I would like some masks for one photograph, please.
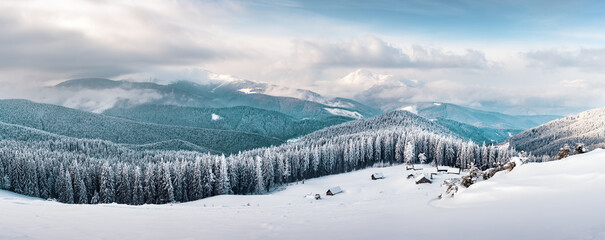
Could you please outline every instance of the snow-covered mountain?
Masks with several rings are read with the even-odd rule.
[[[567,117],[549,122],[540,126],[527,130],[517,135],[513,136],[510,140],[510,146],[516,149],[531,152],[536,155],[546,154],[552,156],[556,155],[560,148],[567,144],[573,148],[577,143],[583,143],[589,149],[593,149],[599,147],[605,147],[605,108],[595,109],[583,112],[577,115]]]
[[[429,119],[436,119],[440,118],[452,120],[482,128],[507,129],[519,129],[523,130],[536,126],[561,117],[560,116],[548,115],[537,115],[533,116],[527,115],[511,115],[495,112],[485,111],[457,105],[449,103],[433,102],[423,102],[410,105],[416,110],[418,115],[422,116]]]
[[[531,116],[525,115],[510,115],[494,112],[479,110],[448,103],[434,102],[421,102],[423,103],[410,104],[400,108],[400,110],[404,110],[416,114],[446,127],[452,131],[460,135],[471,139],[476,142],[495,143],[500,143],[506,141],[511,136],[529,128],[534,127],[551,120],[560,116],[542,115]]]
[[[322,129],[303,137],[308,139],[319,138],[336,137],[342,135],[347,135],[367,131],[375,131],[383,129],[389,129],[394,127],[411,128],[419,129],[437,134],[448,136],[455,136],[461,138],[465,138],[465,136],[457,135],[444,126],[435,123],[424,118],[406,111],[393,111],[379,116],[367,119],[362,119],[348,122]]]
[[[506,129],[484,128],[480,128],[472,125],[459,122],[452,120],[440,118],[432,120],[435,123],[441,125],[460,136],[467,138],[478,144],[484,143],[487,144],[497,144],[505,142],[512,136],[519,133],[523,131],[519,129]]]
[[[355,118],[375,116],[381,114],[380,110],[367,106],[353,100],[341,98],[328,98],[309,90],[295,89],[268,83],[261,83],[237,78],[226,75],[209,74],[204,80],[186,80],[163,84],[147,82],[118,81],[96,78],[70,80],[59,84],[55,88],[72,93],[69,96],[54,103],[70,107],[99,113],[117,106],[134,106],[142,104],[154,104],[214,108],[242,106],[246,106],[281,112],[298,119],[308,118],[319,119],[331,116],[342,116]]]

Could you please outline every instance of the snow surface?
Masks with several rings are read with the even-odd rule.
[[[417,106],[415,105],[409,105],[411,106],[402,107],[397,110],[407,111],[412,113],[418,115]]]
[[[249,88],[242,88],[244,89],[240,89],[237,91],[247,94],[255,94],[258,92],[255,92],[255,89]]]
[[[214,113],[212,113],[211,116],[212,121],[217,121],[222,119],[222,118],[221,116]]]
[[[342,109],[336,108],[323,108],[331,114],[339,116],[352,117],[350,118],[360,119],[364,117],[359,113],[354,111],[350,111]]]
[[[509,172],[500,172],[488,181],[479,182],[467,189],[462,188],[454,198],[435,199],[444,189],[439,185],[444,179],[461,177],[457,175],[441,174],[436,176],[433,184],[416,184],[405,176],[415,171],[406,171],[404,166],[365,169],[360,171],[308,180],[304,183],[292,184],[284,190],[265,195],[231,196],[218,196],[184,204],[129,206],[116,204],[96,205],[69,205],[26,197],[5,191],[0,191],[0,239],[296,239],[538,239],[605,239],[605,194],[602,190],[605,183],[605,150],[599,150],[553,162],[524,164]],[[326,196],[325,192],[333,186],[341,186],[346,192],[333,196]],[[384,173],[385,180],[371,181],[371,174],[379,171]],[[434,168],[425,165],[423,171],[416,171],[417,174],[435,172]],[[305,198],[308,194],[321,193],[322,200]]]

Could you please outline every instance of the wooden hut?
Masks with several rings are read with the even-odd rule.
[[[457,174],[459,175],[461,173],[461,169],[459,168],[449,168],[447,171],[448,174]]]
[[[326,195],[331,196],[338,194],[343,192],[341,188],[338,186],[336,187],[330,188],[326,193]]]
[[[411,179],[414,178],[414,174],[409,174],[407,177],[407,179]]]
[[[419,170],[423,170],[423,168],[421,167],[417,167],[412,164],[413,165],[406,165],[406,170],[415,170],[415,171]]]
[[[418,175],[415,179],[415,182],[416,184],[429,183],[429,184],[433,182],[424,174],[422,174]]]
[[[436,167],[438,172],[447,172],[448,170],[448,168],[444,166],[438,166]]]
[[[384,177],[383,173],[379,172],[380,173],[375,173],[371,175],[371,179],[373,180],[384,179]]]

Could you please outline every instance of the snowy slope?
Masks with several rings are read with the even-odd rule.
[[[288,186],[285,190],[266,195],[246,196],[219,196],[183,204],[130,206],[113,204],[105,205],[68,205],[30,198],[0,190],[0,239],[252,239],[366,239],[371,238],[390,239],[605,239],[605,210],[602,206],[605,196],[600,189],[605,183],[605,150],[597,150],[583,155],[573,156],[561,161],[523,165],[510,172],[501,172],[488,181],[480,182],[458,194],[455,198],[439,200],[435,198],[443,189],[438,184],[446,178],[458,177],[458,175],[439,175],[433,184],[416,185],[405,177],[413,171],[405,171],[403,166],[367,169],[360,171],[314,179]],[[325,196],[325,190],[335,186],[343,187],[344,193],[331,197]],[[370,180],[370,174],[381,171],[387,178],[377,181]],[[323,199],[318,201],[303,197],[310,193],[320,193]],[[425,165],[423,172],[435,170]]]
[[[573,147],[578,143],[584,143],[590,149],[600,147],[605,147],[605,108],[595,109],[583,112],[575,116],[571,116],[564,118],[552,121],[543,125],[530,129],[512,137],[509,142],[511,147],[533,153],[537,155],[547,154],[552,156],[556,155],[560,148],[567,144]]]
[[[391,111],[393,112],[386,113],[379,116],[367,119],[360,119],[325,128],[306,135],[304,138],[308,139],[324,137],[345,136],[343,135],[353,134],[366,131],[376,131],[380,129],[386,129],[394,127],[416,128],[421,129],[442,135],[451,135],[458,136],[446,128],[433,122],[421,117],[407,111]]]
[[[480,110],[447,103],[424,102],[413,105],[417,110],[419,115],[431,119],[435,119],[440,118],[452,120],[482,128],[507,129],[526,129],[537,126],[560,117],[561,116],[538,115],[534,116],[520,115],[520,116]]]

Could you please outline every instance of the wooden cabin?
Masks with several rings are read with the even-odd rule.
[[[459,175],[461,173],[461,169],[459,168],[449,168],[447,171],[448,174],[457,174]]]
[[[407,179],[411,179],[414,178],[414,174],[409,174],[407,177]]]
[[[429,184],[433,182],[424,174],[421,174],[415,178],[415,182],[416,184],[429,183]]]
[[[406,165],[406,170],[415,170],[415,171],[419,170],[423,170],[423,168],[421,167],[416,167],[413,165]]]
[[[371,179],[373,180],[384,179],[384,177],[383,173],[375,173],[371,175]]]
[[[446,172],[448,171],[448,167],[442,166],[437,166],[436,169],[437,167],[437,172]]]
[[[341,188],[338,186],[336,187],[330,188],[326,193],[327,196],[332,196],[343,192]]]

